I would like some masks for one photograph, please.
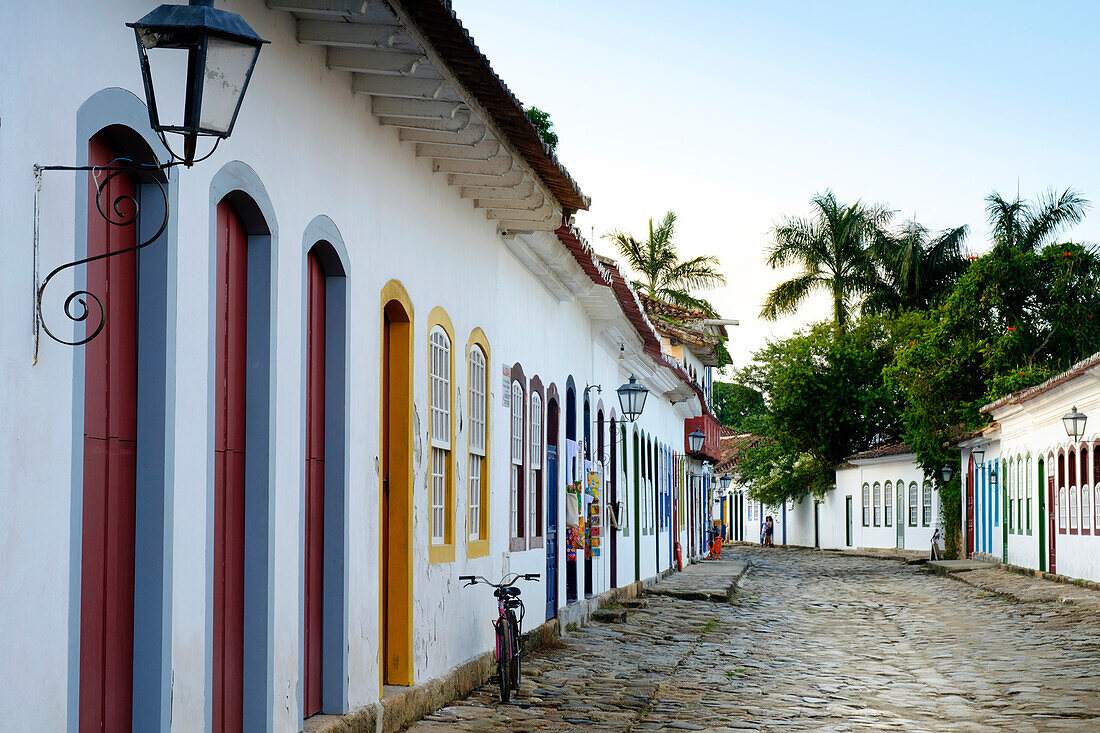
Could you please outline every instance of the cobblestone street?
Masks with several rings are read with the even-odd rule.
[[[789,549],[765,550],[728,547],[728,558],[752,562],[731,604],[653,595],[642,596],[646,606],[632,610],[625,624],[592,624],[527,659],[520,695],[509,705],[500,705],[493,683],[409,728],[415,732],[564,730],[609,731],[870,730],[940,731],[951,730],[1100,730],[1100,619],[1079,604],[1059,603],[1056,592],[1046,602],[1020,602],[893,561]]]

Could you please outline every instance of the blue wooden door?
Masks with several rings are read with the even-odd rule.
[[[547,521],[545,550],[546,554],[546,620],[556,617],[557,605],[558,570],[557,534],[558,516],[558,504],[557,481],[558,469],[557,450],[556,446],[547,446]]]

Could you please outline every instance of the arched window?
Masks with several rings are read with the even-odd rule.
[[[875,482],[873,486],[873,507],[874,511],[873,518],[873,524],[877,527],[881,525],[882,499],[882,487],[879,482]]]
[[[523,410],[524,406],[524,390],[518,381],[513,380],[511,386],[510,479],[511,507],[511,534],[514,539],[518,537],[521,541],[525,538],[524,515],[523,468],[524,446],[523,434],[524,428]]]
[[[542,442],[543,421],[542,398],[540,393],[532,389],[530,398],[529,437],[529,447],[528,464],[530,484],[528,489],[529,497],[529,533],[532,539],[541,540],[542,534]]]
[[[1076,470],[1075,453],[1072,449],[1065,455],[1068,471],[1067,483],[1069,512],[1068,521],[1069,533],[1076,534],[1078,530],[1078,486],[1076,480]]]
[[[910,482],[909,486],[908,525],[916,528],[918,520],[918,486],[916,482]]]
[[[1009,534],[1015,533],[1015,510],[1017,505],[1016,498],[1016,485],[1014,471],[1014,462],[1010,458],[1006,463],[1006,469],[1003,476],[1005,493],[1007,497],[1007,525]]]
[[[1100,532],[1100,444],[1095,444],[1092,450],[1092,472],[1091,481],[1093,485],[1093,496],[1094,526]]]
[[[431,490],[431,508],[430,521],[432,546],[449,544],[452,531],[448,509],[449,467],[451,455],[451,415],[452,411],[451,340],[442,326],[435,326],[430,332],[430,380]]]
[[[922,525],[926,527],[931,525],[932,517],[932,483],[926,479],[923,483],[922,492]]]
[[[870,483],[864,483],[862,487],[862,526],[866,527],[870,525],[871,508]]]
[[[1092,525],[1092,517],[1090,497],[1092,492],[1090,487],[1088,467],[1088,449],[1086,445],[1081,445],[1078,453],[1079,457],[1079,470],[1078,474],[1079,480],[1080,500],[1081,532],[1089,535]]]
[[[885,526],[889,527],[893,526],[893,484],[890,480],[884,483],[884,522]]]
[[[1059,533],[1065,534],[1067,525],[1067,492],[1065,487],[1058,487],[1058,494],[1059,526]]]
[[[1024,472],[1024,482],[1026,495],[1025,518],[1025,527],[1028,535],[1032,534],[1032,506],[1034,479],[1032,467],[1032,460],[1029,455],[1025,461]]]
[[[482,346],[476,343],[469,348],[467,365],[469,430],[467,437],[468,444],[468,536],[471,541],[488,540],[488,506],[487,435],[488,400],[487,377],[487,358]]]

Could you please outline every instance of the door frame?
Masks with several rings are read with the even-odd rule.
[[[1042,456],[1037,459],[1037,480],[1038,492],[1036,490],[1038,519],[1037,525],[1039,560],[1039,570],[1046,573],[1048,566],[1048,549],[1047,544],[1046,493],[1044,489],[1045,479],[1045,460]]]
[[[385,684],[414,685],[412,612],[413,606],[413,467],[414,421],[413,417],[414,309],[407,292],[399,281],[391,280],[382,289],[380,299],[380,337],[379,364],[381,408],[379,412],[380,435],[379,516],[379,642],[377,659],[380,698]],[[390,649],[398,651],[397,657],[386,658]],[[399,349],[394,348],[395,337],[399,342]],[[398,623],[390,624],[389,619],[397,619]]]

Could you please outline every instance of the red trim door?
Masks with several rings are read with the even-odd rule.
[[[137,255],[133,252],[90,263],[87,270],[88,290],[102,296],[108,317],[102,332],[85,347],[85,379],[79,691],[79,731],[130,731],[132,715],[137,402]],[[96,206],[96,182],[89,175],[88,228],[88,256],[135,246],[137,225],[116,226],[102,219]],[[138,184],[130,175],[118,175],[109,182],[102,201],[120,201],[120,217],[133,216]],[[122,154],[99,135],[89,142],[89,162],[93,165],[107,165]]]
[[[966,537],[967,545],[966,550],[968,558],[972,557],[975,547],[975,465],[973,457],[969,458],[966,480],[967,482],[967,495],[966,504],[967,518]]]
[[[244,534],[245,489],[244,485],[247,280],[247,235],[240,217],[230,203],[223,201],[217,205],[217,254],[216,351],[216,388],[213,580],[213,731],[241,731],[243,724]]]
[[[321,712],[322,666],[323,556],[324,506],[325,340],[326,303],[325,278],[321,264],[313,252],[308,256],[306,405],[305,539],[305,615],[304,644],[305,666],[304,717]]]
[[[1056,538],[1058,530],[1057,523],[1057,518],[1059,510],[1057,491],[1055,485],[1055,477],[1052,473],[1048,478],[1048,514],[1047,518],[1048,526],[1048,569],[1050,573],[1056,573]]]

